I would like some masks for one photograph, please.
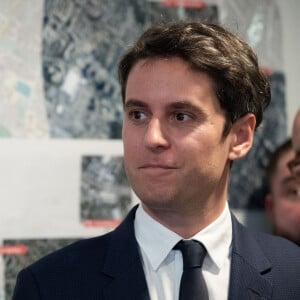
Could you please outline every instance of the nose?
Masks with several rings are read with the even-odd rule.
[[[165,127],[159,119],[152,119],[148,124],[144,139],[145,145],[152,150],[156,150],[157,151],[168,148],[170,145],[169,139],[166,126]]]

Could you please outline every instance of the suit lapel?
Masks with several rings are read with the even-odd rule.
[[[105,300],[130,300],[134,299],[145,300],[150,300],[145,277],[142,265],[137,242],[134,233],[134,219],[136,208],[136,206],[128,215],[122,224],[112,233],[112,237],[108,249],[108,253],[104,267],[102,272],[111,279],[104,292],[104,296]]]
[[[229,295],[229,300],[241,299],[245,300],[250,299],[271,299],[272,291],[271,283],[263,275],[271,271],[271,266],[258,244],[257,242],[247,230],[238,222],[234,216],[232,216],[233,228],[232,255]]]

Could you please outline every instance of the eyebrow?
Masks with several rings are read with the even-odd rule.
[[[136,107],[147,108],[148,106],[145,102],[135,99],[131,99],[127,101],[126,100],[124,107],[127,108]]]
[[[194,105],[187,101],[181,100],[183,101],[172,102],[166,105],[168,109],[187,109],[192,110],[196,112],[203,113],[203,111]],[[140,100],[134,99],[129,99],[129,100],[125,102],[125,108],[136,107],[148,108],[148,104]]]
[[[170,105],[167,105],[171,108],[178,109],[188,109],[200,112],[202,112],[202,110],[201,110],[197,107],[189,102],[182,100],[183,101],[173,102],[175,103],[170,103]]]

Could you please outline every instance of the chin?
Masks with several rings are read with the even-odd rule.
[[[157,192],[154,196],[152,192],[151,195],[147,194],[137,194],[140,200],[143,204],[151,209],[162,209],[171,208],[175,203],[174,199],[171,197],[166,197],[165,194],[157,194]]]

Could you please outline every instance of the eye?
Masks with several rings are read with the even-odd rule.
[[[290,195],[297,195],[298,194],[298,190],[294,189],[288,189],[287,194]]]
[[[189,115],[185,113],[180,112],[175,114],[175,119],[178,121],[186,121],[190,119],[190,116]]]
[[[288,187],[286,193],[287,197],[291,200],[299,201],[300,199],[300,187]]]
[[[131,118],[135,120],[142,120],[146,118],[146,114],[143,112],[141,111],[136,110],[129,112],[130,119]]]
[[[293,188],[295,189],[291,189],[290,188],[289,193],[295,195],[300,195],[300,188]]]

